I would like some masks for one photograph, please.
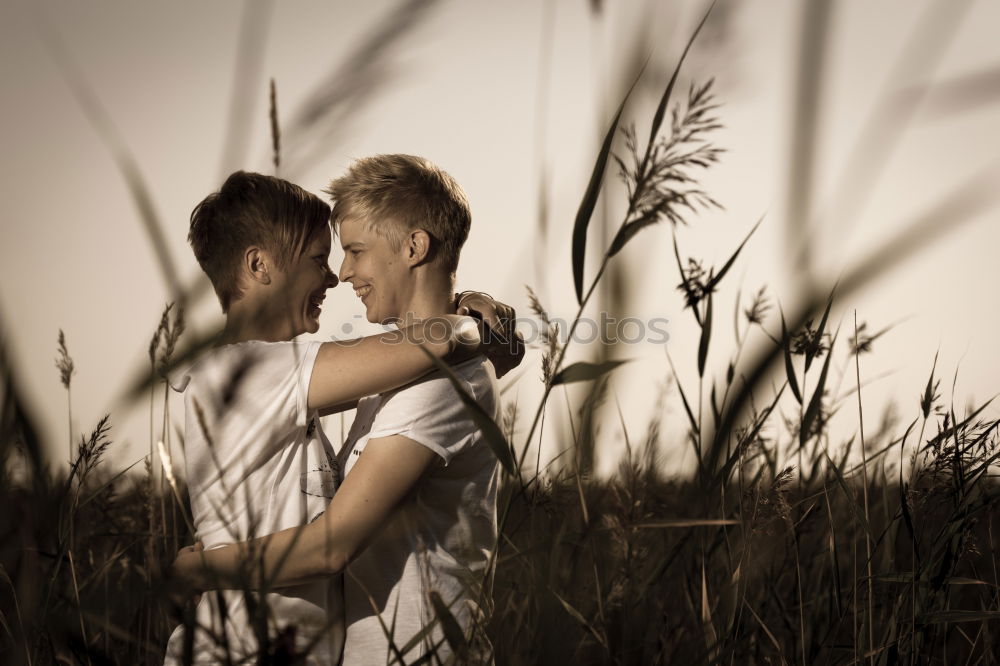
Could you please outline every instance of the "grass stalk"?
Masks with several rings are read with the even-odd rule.
[[[865,519],[870,526],[871,523],[868,491],[869,487],[867,469],[868,464],[865,439],[860,374],[860,352],[855,350],[855,363],[857,386],[859,425],[860,439],[861,443],[863,496]],[[874,655],[874,613],[872,557],[871,535],[866,528],[865,535],[867,571],[868,633],[868,653]],[[855,309],[854,316],[855,340],[858,340],[857,314]],[[874,656],[870,659],[874,664]]]
[[[82,606],[81,603],[75,563],[72,548],[70,548],[67,553],[69,563],[78,614],[81,635],[84,645],[88,645],[89,641],[87,635]],[[91,661],[88,650],[86,653],[86,660],[89,665]]]

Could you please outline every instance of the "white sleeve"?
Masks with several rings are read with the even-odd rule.
[[[476,438],[478,429],[448,378],[433,375],[412,385],[385,395],[372,425],[370,439],[401,435],[430,449],[439,455],[446,465],[459,453],[467,448]],[[467,393],[480,401],[485,397],[476,393],[474,385],[459,376],[460,382]]]
[[[308,389],[320,342],[294,342],[266,343],[255,342],[228,348],[211,369],[210,390],[219,412],[237,410],[242,413],[241,420],[252,424],[266,417],[274,427],[281,428],[283,424],[298,427],[305,427],[309,421]]]
[[[310,413],[308,406],[308,396],[311,377],[321,343],[316,341],[311,341],[304,343],[296,343],[296,353],[297,405],[296,424],[300,426],[307,426]]]

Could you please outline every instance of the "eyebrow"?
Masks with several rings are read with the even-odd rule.
[[[342,245],[342,247],[345,251],[356,248],[362,248],[366,245],[360,241],[356,241]]]

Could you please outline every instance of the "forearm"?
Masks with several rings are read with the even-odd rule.
[[[310,408],[323,410],[367,396],[394,389],[414,381],[434,368],[433,357],[456,363],[471,357],[480,349],[481,339],[477,323],[471,318],[452,315],[429,320],[395,331],[352,341],[324,343],[320,348],[310,380],[308,403]]]
[[[283,587],[309,582],[333,575],[343,569],[348,558],[338,552],[322,519],[305,526],[292,528],[252,540],[209,550],[187,553],[174,564],[178,574],[192,587],[199,590],[214,589],[259,589]]]
[[[174,562],[173,573],[180,583],[196,590],[286,587],[327,577],[340,572],[386,524],[394,509],[411,490],[428,467],[437,459],[437,455],[427,447],[399,435],[369,440],[362,456],[337,492],[324,514],[309,525],[287,529],[258,539],[205,551],[183,550]]]

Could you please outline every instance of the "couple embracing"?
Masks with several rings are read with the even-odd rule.
[[[192,211],[189,239],[199,263],[212,282],[227,318],[222,337],[173,383],[185,399],[185,471],[198,545],[181,550],[171,570],[177,590],[203,593],[167,645],[166,663],[262,663],[260,659],[309,664],[358,664],[480,662],[493,659],[482,629],[490,604],[489,562],[496,543],[497,460],[463,405],[449,378],[434,369],[441,360],[486,413],[497,416],[496,376],[518,363],[524,350],[511,330],[512,310],[481,293],[455,294],[455,271],[470,228],[469,204],[452,177],[420,157],[384,155],[357,161],[327,188],[333,207],[291,183],[272,177],[238,171]],[[352,285],[371,323],[396,324],[396,330],[356,340],[320,343],[293,340],[302,333],[316,333],[325,292],[342,281]],[[354,408],[358,411],[345,443],[335,448],[323,431],[318,417]],[[341,243],[345,255],[338,276],[328,266],[333,238]]]

